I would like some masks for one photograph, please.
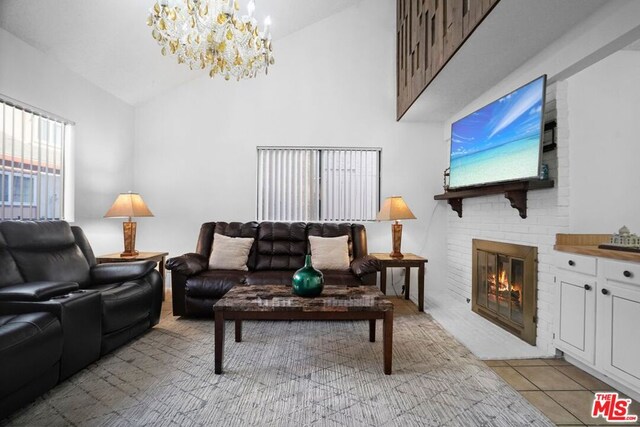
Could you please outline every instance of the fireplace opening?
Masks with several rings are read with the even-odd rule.
[[[537,255],[537,248],[526,246],[474,239],[473,244],[472,291],[472,310],[517,336],[532,345],[536,345]]]

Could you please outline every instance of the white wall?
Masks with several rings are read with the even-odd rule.
[[[565,233],[578,228],[585,233],[601,232],[603,227],[594,228],[586,221],[606,223],[614,221],[603,221],[602,216],[608,214],[604,207],[597,211],[585,211],[583,215],[575,220],[569,216],[575,212],[569,205],[581,197],[588,197],[589,203],[601,196],[594,191],[573,194],[574,180],[583,178],[584,174],[575,179],[573,175],[574,162],[583,162],[588,157],[590,162],[582,167],[590,170],[600,164],[601,157],[593,152],[581,152],[574,133],[577,127],[593,126],[584,113],[570,122],[574,109],[587,112],[585,107],[575,105],[580,99],[568,97],[571,90],[579,91],[577,81],[572,84],[564,81],[568,78],[640,37],[640,26],[637,18],[640,14],[640,2],[620,1],[607,3],[591,16],[505,78],[498,84],[451,117],[443,126],[444,138],[448,141],[450,134],[450,123],[470,113],[542,74],[547,74],[550,82],[548,97],[556,100],[558,131],[558,150],[548,154],[542,160],[550,163],[550,176],[557,181],[554,189],[528,192],[528,217],[522,220],[502,195],[463,200],[463,219],[450,211],[446,214],[448,219],[447,256],[447,284],[448,294],[464,305],[471,296],[471,239],[478,238],[524,244],[538,247],[539,255],[538,286],[538,340],[539,354],[553,355],[555,350],[552,344],[554,318],[553,247],[556,233]],[[621,182],[638,182],[637,168],[628,168],[619,172]],[[601,192],[607,192],[606,185],[596,188]],[[494,357],[500,357],[500,350],[496,349]],[[627,139],[627,145],[634,143],[632,139]],[[441,170],[449,164],[445,160]],[[638,153],[637,145],[631,152]]]
[[[640,119],[640,51],[620,51],[568,79],[570,142],[570,161],[571,199],[570,206],[571,232],[582,233],[612,233],[625,224],[634,232],[640,233],[640,199],[637,195],[640,188],[640,168],[638,164],[640,157],[640,140],[638,123]]]
[[[120,220],[102,218],[118,193],[132,189],[133,177],[132,169],[133,139],[133,108],[65,68],[49,55],[37,50],[4,30],[0,28],[0,93],[76,122],[75,135],[75,223],[83,227],[97,254],[122,250],[122,234]]]
[[[428,240],[426,232],[435,203],[431,198],[440,185],[441,169],[430,167],[434,158],[444,161],[446,148],[441,139],[441,125],[397,123],[394,119],[395,105],[394,33],[395,7],[392,1],[361,3],[280,40],[274,42],[276,62],[268,74],[252,80],[238,82],[202,77],[166,93],[136,109],[135,183],[156,216],[146,222],[138,234],[140,248],[169,251],[174,255],[194,250],[200,224],[208,220],[248,221],[256,218],[256,145],[331,146],[365,146],[382,147],[382,196],[401,194],[419,219],[405,222],[402,250],[431,255],[429,243],[443,238],[443,223],[432,224]],[[370,252],[391,250],[390,223],[367,223]],[[444,254],[434,254],[430,264],[444,262]],[[435,277],[430,283],[444,283]]]

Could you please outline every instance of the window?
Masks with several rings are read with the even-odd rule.
[[[381,150],[377,148],[324,148],[258,147],[258,187],[257,214],[258,220],[287,221],[361,221],[374,220],[380,204],[380,160]]]
[[[65,218],[64,200],[66,152],[70,144],[72,123],[5,97],[0,96],[0,219],[20,219],[37,220],[60,219]]]

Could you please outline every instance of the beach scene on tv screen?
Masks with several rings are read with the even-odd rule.
[[[543,111],[544,77],[542,77],[452,124],[450,176],[450,187],[455,188],[481,184],[530,178],[538,175],[539,169],[541,126]]]

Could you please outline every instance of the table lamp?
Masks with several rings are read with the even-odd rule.
[[[131,217],[153,217],[153,215],[143,200],[141,196],[137,193],[128,192],[119,194],[112,206],[104,216],[106,218],[129,218],[123,223],[124,245],[124,251],[119,255],[122,257],[134,257],[139,253],[135,249],[136,227],[137,223],[131,221]]]
[[[396,258],[403,258],[403,254],[401,252],[402,224],[398,222],[398,220],[405,219],[416,219],[416,218],[401,196],[393,196],[385,199],[381,208],[377,215],[377,220],[391,220],[395,221],[392,225],[392,234],[393,250],[390,254],[391,257]]]

